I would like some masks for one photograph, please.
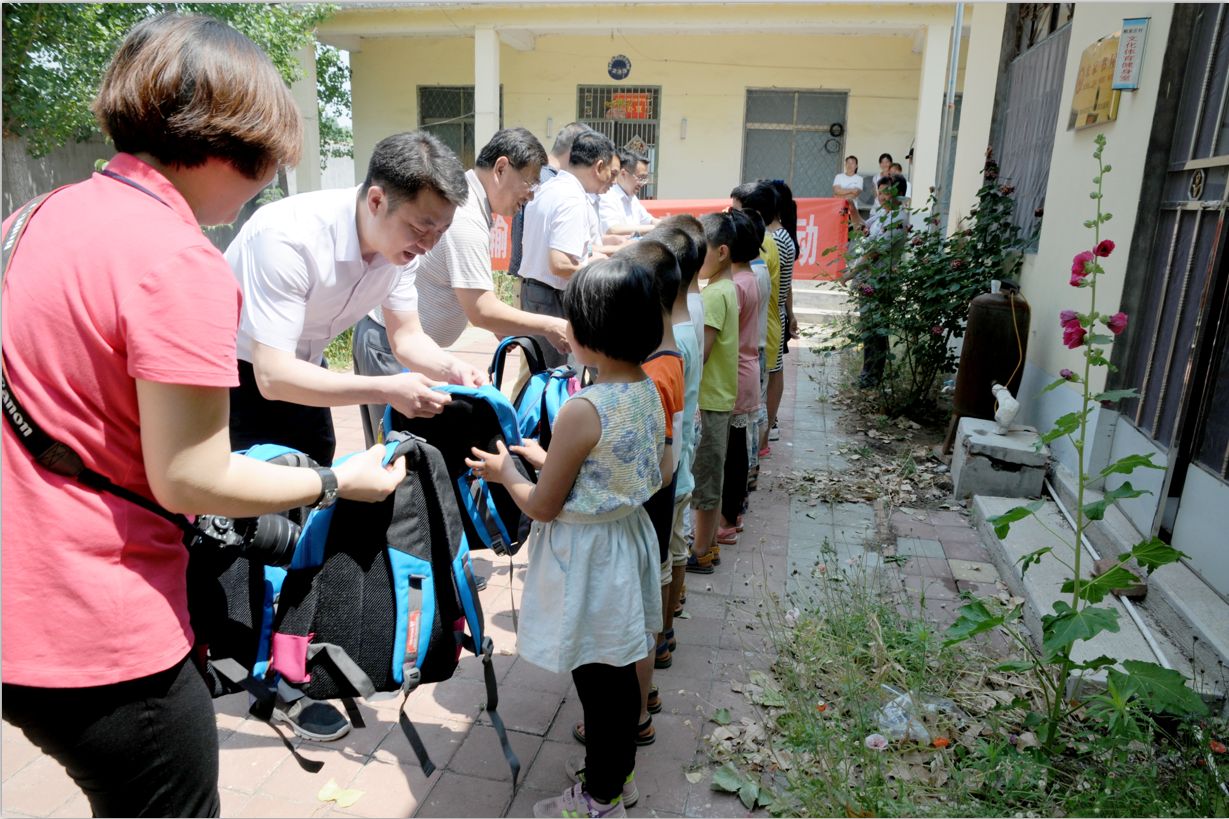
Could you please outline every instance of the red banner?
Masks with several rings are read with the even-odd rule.
[[[832,198],[807,198],[796,200],[798,208],[798,223],[797,232],[800,250],[794,269],[794,278],[833,280],[843,273],[843,256],[847,242],[847,232],[842,214],[844,200]],[[696,215],[723,210],[731,205],[729,199],[690,199],[686,200],[644,200],[643,204],[650,213],[658,217],[682,213]],[[495,214],[491,242],[492,264],[494,270],[507,270],[510,258],[510,220]],[[838,250],[823,256],[824,249],[837,246]]]

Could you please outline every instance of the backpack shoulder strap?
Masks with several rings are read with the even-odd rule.
[[[523,349],[531,374],[541,372],[547,369],[545,365],[542,351],[536,339],[530,336],[510,336],[501,340],[494,354],[488,373],[492,378],[492,382],[496,388],[502,387],[502,383],[505,361],[508,353],[514,346]]]

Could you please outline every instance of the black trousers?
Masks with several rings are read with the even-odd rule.
[[[860,383],[864,386],[877,386],[882,379],[890,347],[887,337],[868,330],[863,333],[863,365],[860,376]]]
[[[231,389],[230,414],[230,433],[232,449],[239,450],[263,443],[283,445],[303,452],[321,465],[331,465],[335,453],[336,443],[330,408],[305,406],[288,402],[269,400],[260,393],[251,363],[239,360],[239,386]]]
[[[728,435],[728,444],[724,468],[724,475],[722,491],[721,514],[727,522],[733,524],[741,513],[748,494],[749,455],[747,445],[747,427],[735,427],[731,424]]]
[[[563,318],[564,314],[562,298],[564,292],[534,279],[522,278],[520,292],[520,307],[526,312]],[[541,349],[545,365],[550,369],[567,363],[567,355],[558,351],[544,336],[533,336]]]
[[[589,664],[573,669],[572,675],[583,710],[586,740],[585,787],[592,798],[608,803],[621,794],[623,783],[635,768],[636,738],[640,708],[640,688],[634,664],[618,667],[601,664]]]
[[[65,766],[70,776],[88,797],[94,816],[218,816],[220,812],[218,738],[212,701],[197,667],[186,659],[165,671],[131,681],[98,687],[53,689],[3,684],[3,718],[20,729],[39,748]]]

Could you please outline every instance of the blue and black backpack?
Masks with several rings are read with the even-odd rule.
[[[506,358],[511,349],[519,347],[523,351],[531,375],[513,400],[520,434],[525,439],[537,439],[544,449],[549,447],[553,424],[561,406],[580,385],[581,379],[576,370],[565,365],[550,369],[545,366],[539,344],[532,336],[518,336],[504,338],[497,347],[488,371],[497,390],[502,388]]]
[[[435,388],[450,395],[452,400],[434,417],[408,418],[391,408],[386,409],[384,427],[385,438],[400,431],[420,437],[438,449],[443,458],[467,539],[473,548],[490,547],[496,554],[511,556],[518,551],[529,529],[529,522],[505,488],[474,475],[465,463],[473,447],[494,453],[498,440],[510,447],[521,444],[522,440],[514,409],[506,397],[493,386],[472,387],[449,385]],[[513,460],[523,475],[536,482],[536,472],[528,462],[514,454]]]
[[[483,614],[473,580],[467,540],[450,497],[451,485],[439,451],[420,439],[396,433],[386,445],[386,462],[405,456],[407,477],[388,498],[375,504],[341,499],[329,508],[288,513],[303,522],[289,567],[258,565],[223,549],[212,554],[193,551],[189,566],[192,616],[199,647],[208,649],[208,673],[216,696],[244,688],[256,697],[252,713],[268,719],[278,676],[314,699],[342,699],[356,727],[364,727],[353,698],[378,699],[401,692],[406,699],[419,685],[449,679],[455,672],[463,649],[482,656],[487,698],[485,707],[516,780],[520,769],[498,712],[498,694],[492,661],[494,645],[485,632]],[[248,456],[293,465],[312,465],[305,455],[282,447],[259,446],[245,452]],[[402,710],[398,720],[426,775],[435,768],[413,724]],[[314,771],[321,766],[295,755],[301,766]]]

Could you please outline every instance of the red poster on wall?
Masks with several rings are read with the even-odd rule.
[[[796,200],[798,207],[798,223],[797,232],[800,249],[793,276],[799,279],[835,280],[844,272],[843,254],[847,245],[847,229],[843,212],[844,200],[832,198],[806,198]],[[650,213],[658,217],[682,213],[697,215],[723,210],[731,205],[729,199],[689,199],[685,200],[647,200],[642,203]],[[491,240],[492,268],[506,272],[510,259],[510,220],[495,214]],[[825,256],[823,251],[831,246],[838,249]]]

